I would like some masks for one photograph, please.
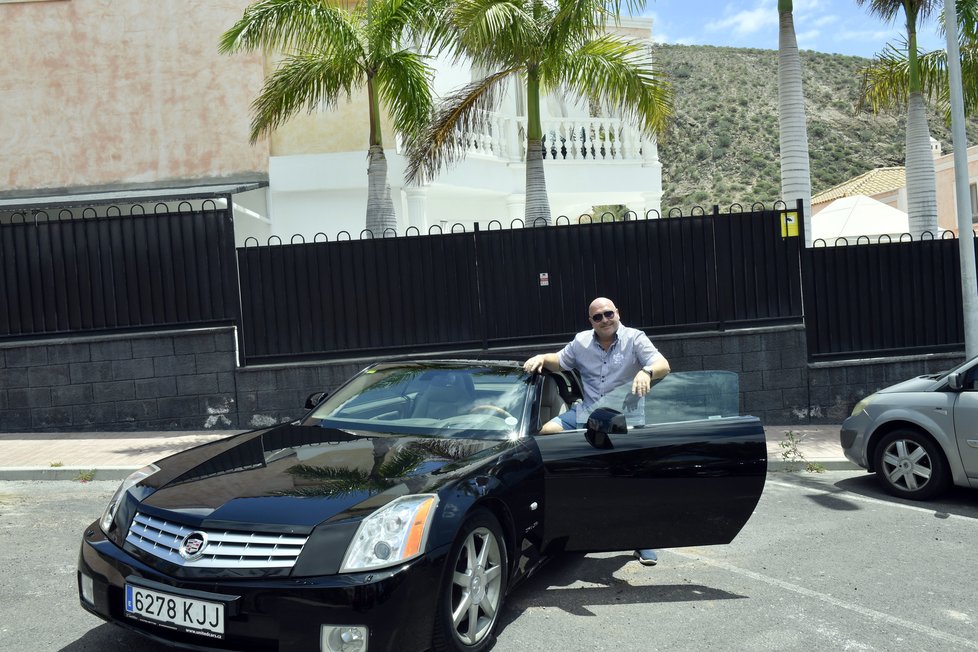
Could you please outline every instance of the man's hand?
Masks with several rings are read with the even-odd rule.
[[[651,385],[651,376],[643,370],[640,370],[634,377],[632,385],[632,393],[638,396],[644,396],[649,392]]]
[[[531,373],[538,373],[543,370],[547,361],[547,354],[540,354],[531,357],[523,364],[524,371]]]

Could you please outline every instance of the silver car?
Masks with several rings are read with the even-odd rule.
[[[935,496],[951,485],[978,488],[978,356],[948,372],[917,377],[880,390],[860,401],[842,425],[840,440],[847,459],[876,474],[878,481],[890,494],[919,501]]]

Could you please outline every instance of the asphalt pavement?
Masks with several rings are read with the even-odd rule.
[[[159,459],[194,446],[242,432],[234,430],[205,430],[201,431],[16,433],[0,433],[0,480],[121,480],[133,471]],[[768,449],[768,471],[803,470],[806,462],[819,465],[826,470],[841,470],[858,468],[844,457],[839,442],[839,425],[765,425]]]

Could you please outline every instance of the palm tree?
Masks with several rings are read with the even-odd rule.
[[[870,66],[863,70],[864,78],[864,96],[871,104],[883,106],[887,97],[894,96],[905,97],[908,93],[910,75],[908,58],[904,52],[889,46]],[[965,110],[970,114],[978,110],[978,0],[958,0],[956,5]],[[949,85],[947,63],[947,52],[942,49],[920,55],[918,59],[920,81],[924,95],[935,101],[949,124],[950,118]],[[943,15],[939,22],[943,33],[944,22]]]
[[[811,246],[811,193],[810,164],[800,57],[798,50],[793,21],[793,0],[778,0],[779,22],[779,115],[782,197],[791,208],[795,200],[801,199],[803,203],[803,215],[806,246]]]
[[[252,143],[277,128],[303,108],[309,111],[336,106],[341,96],[349,98],[354,90],[366,90],[369,128],[368,155],[368,196],[365,227],[373,234],[384,234],[397,226],[389,184],[381,125],[382,106],[398,131],[409,133],[422,127],[432,111],[431,70],[424,57],[411,49],[419,35],[434,14],[435,5],[427,0],[369,0],[363,4],[336,0],[259,0],[246,9],[242,18],[222,35],[219,48],[222,53],[260,50],[285,52],[283,59],[253,102]]]
[[[905,100],[907,108],[906,151],[905,156],[909,226],[911,234],[917,237],[926,232],[936,235],[937,225],[936,178],[930,142],[930,134],[925,112],[925,104],[917,44],[917,25],[929,16],[941,0],[855,0],[860,7],[868,3],[870,13],[890,22],[902,11],[906,19],[907,85],[903,92],[893,87],[888,90],[879,85],[875,93],[867,83],[864,87],[863,97],[876,112],[891,107],[901,105]],[[888,50],[895,49],[889,45]]]
[[[489,112],[498,106],[511,78],[524,83],[527,111],[526,146],[526,197],[525,222],[529,225],[551,224],[542,154],[541,99],[547,91],[570,91],[587,98],[599,98],[611,109],[637,119],[644,131],[661,134],[672,109],[670,87],[653,69],[649,47],[604,32],[607,23],[619,15],[621,0],[455,0],[436,37],[458,58],[467,57],[475,69],[493,72],[447,96],[427,130],[409,140],[407,176],[409,183],[431,178],[446,165],[455,163],[464,156],[463,144],[455,135],[458,130],[475,131],[484,128]],[[641,10],[645,1],[633,0],[628,7]]]

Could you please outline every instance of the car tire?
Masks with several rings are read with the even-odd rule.
[[[492,644],[507,588],[508,570],[508,557],[501,527],[497,519],[488,511],[478,510],[467,518],[456,537],[449,555],[437,610],[433,642],[435,651],[481,652]]]
[[[948,466],[942,451],[932,439],[916,430],[906,429],[899,429],[885,435],[874,449],[874,468],[878,482],[886,491],[895,496],[913,500],[924,500],[934,497],[946,489],[950,480]]]

